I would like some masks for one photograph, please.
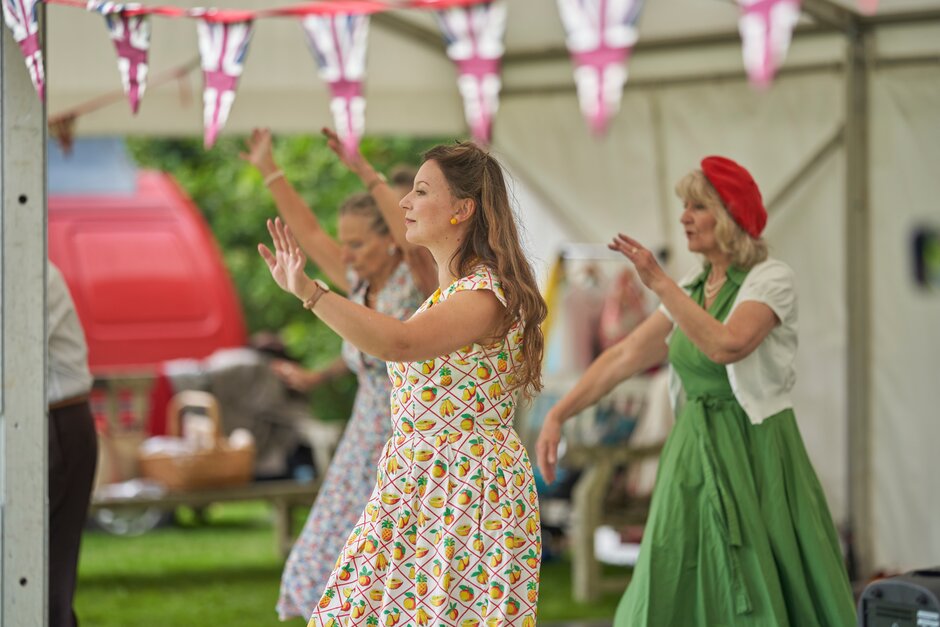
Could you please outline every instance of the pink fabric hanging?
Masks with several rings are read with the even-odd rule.
[[[44,101],[44,89],[45,81],[43,59],[38,33],[37,8],[38,0],[2,0],[4,20],[10,30],[22,53],[32,82],[41,101]]]
[[[566,43],[575,67],[574,75],[577,86],[580,108],[594,134],[601,135],[606,131],[609,120],[619,109],[623,87],[627,78],[626,62],[638,37],[636,25],[643,7],[643,0],[558,0],[559,13],[566,31]]]
[[[204,144],[207,149],[213,146],[220,131],[226,122],[236,95],[237,82],[243,70],[243,66],[248,46],[253,30],[252,20],[240,21],[218,21],[219,17],[213,18],[208,16],[198,21],[198,39],[204,77]]]
[[[369,14],[336,14],[332,15],[310,15],[303,19],[302,24],[309,47],[318,64],[320,77],[328,84],[331,92],[331,109],[336,130],[348,152],[353,153],[357,150],[365,125],[365,99],[363,95],[363,84],[368,38]]]
[[[792,31],[800,17],[800,0],[738,0],[741,11],[739,22],[739,30],[742,36],[744,64],[750,80],[754,85],[764,88],[769,87],[778,68],[784,60],[790,43]]]
[[[488,145],[490,140],[493,119],[499,106],[500,76],[501,59],[504,53],[503,38],[506,20],[506,3],[500,0],[471,6],[450,8],[436,13],[447,47],[447,55],[456,63],[458,71],[458,88],[463,99],[466,119],[472,135],[478,141]]]
[[[124,91],[129,101],[132,112],[136,115],[139,109],[141,99],[145,91],[148,72],[148,58],[151,30],[149,14],[139,12],[143,7],[138,4],[120,4],[95,0],[89,0],[88,10],[103,14],[111,38],[114,43],[118,57],[118,66],[121,76]]]

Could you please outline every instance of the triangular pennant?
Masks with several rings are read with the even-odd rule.
[[[39,31],[36,6],[39,0],[2,0],[4,21],[9,28],[23,55],[32,82],[41,101],[44,101],[44,89],[45,81],[42,51],[38,35]]]
[[[875,15],[877,11],[878,7],[878,0],[858,0],[858,7],[861,14],[869,16]]]
[[[143,8],[138,4],[121,4],[96,0],[90,0],[87,9],[103,14],[111,38],[114,43],[118,58],[118,64],[124,91],[129,101],[132,112],[136,115],[139,109],[140,101],[145,91],[148,72],[148,57],[151,31],[149,15],[145,13],[136,13]]]
[[[739,29],[742,39],[744,64],[751,82],[760,87],[768,87],[786,55],[791,39],[792,31],[798,22],[800,15],[800,0],[738,0],[741,11],[739,22]]]
[[[491,137],[492,123],[499,106],[500,77],[501,59],[504,53],[503,37],[506,23],[506,3],[502,0],[496,0],[472,6],[451,8],[435,12],[446,43],[447,54],[456,64],[458,71],[458,87],[464,102],[465,116],[474,138],[487,145]]]
[[[252,20],[233,22],[217,22],[203,18],[198,21],[198,38],[204,78],[204,144],[207,149],[213,146],[220,131],[224,126],[234,101],[238,80],[243,70],[243,66],[253,29]]]
[[[342,140],[347,151],[351,154],[357,150],[365,125],[365,100],[363,96],[363,83],[368,42],[369,14],[336,14],[332,15],[309,15],[301,21],[309,47],[319,67],[319,75],[329,86],[331,93],[331,109],[337,134]]]
[[[605,132],[609,119],[619,110],[623,87],[627,78],[626,62],[638,37],[636,25],[643,7],[643,0],[558,0],[559,12],[566,31],[566,43],[575,67],[574,73],[581,110],[593,132],[599,135]]]

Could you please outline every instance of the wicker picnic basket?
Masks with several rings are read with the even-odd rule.
[[[202,409],[214,425],[214,441],[212,447],[182,455],[176,454],[140,452],[138,456],[140,472],[143,477],[162,483],[169,489],[181,491],[242,485],[249,482],[253,474],[255,451],[253,446],[238,448],[231,447],[222,432],[219,407],[216,398],[210,393],[198,391],[184,391],[175,395],[169,403],[167,424],[169,436],[180,436],[184,409]]]

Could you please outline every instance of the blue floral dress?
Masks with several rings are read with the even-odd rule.
[[[288,558],[283,573],[277,611],[282,620],[296,616],[309,618],[319,601],[337,558],[370,497],[375,481],[376,468],[381,453],[391,434],[389,403],[391,387],[385,362],[362,353],[348,342],[344,342],[342,352],[346,364],[357,377],[358,387],[351,416],[307,521]],[[402,319],[408,319],[425,300],[414,282],[409,266],[402,262],[377,295],[376,311]],[[351,293],[350,301],[364,304],[368,283],[360,282]]]

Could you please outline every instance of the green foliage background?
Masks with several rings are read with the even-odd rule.
[[[276,208],[260,177],[254,168],[238,157],[245,148],[245,137],[224,137],[210,150],[204,150],[201,139],[128,139],[128,150],[140,166],[170,172],[200,209],[215,236],[240,298],[249,333],[265,330],[279,331],[290,353],[311,368],[331,363],[339,354],[341,341],[329,328],[302,308],[294,297],[280,290],[273,281],[257,251],[257,243],[269,241],[265,220],[276,215]],[[346,196],[363,188],[361,182],[341,164],[319,134],[275,138],[274,151],[277,162],[328,231],[335,234],[337,209]],[[391,137],[363,139],[361,150],[379,171],[386,171],[398,163],[417,165],[423,151],[442,140]],[[355,379],[350,375],[312,392],[313,408],[317,416],[327,420],[348,418],[355,390]]]

